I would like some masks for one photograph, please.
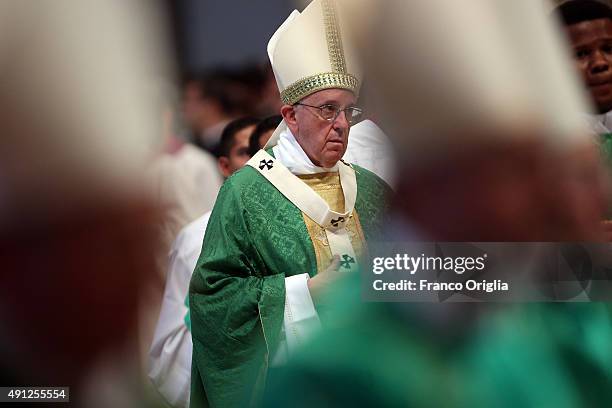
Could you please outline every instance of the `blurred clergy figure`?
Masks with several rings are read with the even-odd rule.
[[[395,163],[392,145],[388,137],[378,125],[373,121],[368,119],[360,122],[351,128],[350,136],[347,151],[343,158],[344,161],[358,165],[372,172],[383,179],[390,186],[395,187]]]
[[[159,147],[160,109],[151,94],[151,85],[170,71],[159,2],[125,2],[118,0],[100,2],[58,1],[44,3],[22,2],[0,2],[0,45],[2,88],[0,95],[0,176],[0,267],[2,278],[0,289],[0,383],[19,385],[69,385],[71,407],[133,407],[159,406],[140,370],[138,329],[139,304],[157,274],[154,258],[160,245],[157,227],[161,216],[144,182],[147,164]]]
[[[360,73],[334,1],[315,0],[301,13],[295,10],[275,33],[268,44],[268,52],[281,95],[283,120],[268,142],[268,150],[260,150],[242,169],[226,180],[220,192],[207,227],[202,251],[191,281],[189,298],[193,340],[191,406],[241,407],[259,404],[270,367],[280,363],[321,325],[319,316],[321,295],[339,275],[338,271],[356,271],[364,251],[365,242],[380,233],[385,199],[390,190],[386,183],[369,171],[340,160],[346,152],[350,127],[360,119],[362,111],[356,104],[360,82]]]

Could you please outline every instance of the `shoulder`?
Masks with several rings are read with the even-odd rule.
[[[268,199],[273,193],[274,188],[257,170],[247,164],[242,168],[226,179],[219,192],[215,206],[216,208],[222,206],[229,207],[237,205],[241,207],[249,207],[253,204],[261,201],[265,195]]]
[[[240,169],[233,174],[227,179],[223,185],[222,189],[242,191],[244,188],[253,184],[257,184],[266,181],[254,168],[249,165],[246,165]]]
[[[383,180],[372,172],[357,165],[351,165],[356,173],[357,187],[357,195],[355,204],[367,239],[371,239],[381,235],[385,216],[387,212],[392,195],[392,190]]]

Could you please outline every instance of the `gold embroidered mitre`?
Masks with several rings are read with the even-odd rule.
[[[348,89],[357,95],[360,83],[360,75],[356,59],[351,51],[349,36],[342,28],[334,0],[314,0],[301,13],[294,11],[278,29],[268,43],[268,53],[283,103],[290,105],[317,91],[334,88]]]

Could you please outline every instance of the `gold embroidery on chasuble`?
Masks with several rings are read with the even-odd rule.
[[[331,210],[338,212],[345,212],[344,196],[340,181],[339,173],[320,173],[305,175],[299,175],[298,177],[323,198],[329,206]],[[305,224],[312,242],[316,258],[317,266],[317,271],[321,271],[328,267],[331,263],[332,255],[324,228],[321,227],[306,214],[302,213]],[[365,246],[365,241],[364,236],[357,212],[354,209],[347,223],[346,228],[353,248],[358,259],[363,257]]]

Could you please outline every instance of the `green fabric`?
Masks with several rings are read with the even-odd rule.
[[[476,304],[441,304],[359,303],[359,283],[351,282],[338,294],[334,320],[345,322],[342,326],[324,332],[295,357],[289,366],[278,370],[271,379],[265,402],[265,407],[371,407],[608,407],[612,398],[612,327],[611,308],[609,304],[536,304],[514,305]],[[454,311],[455,316],[440,323],[440,316]],[[477,312],[479,317],[472,319],[465,317]]]
[[[605,168],[607,169],[608,175],[610,178],[612,175],[612,133],[606,133],[600,135],[600,151]],[[609,202],[606,211],[605,218],[609,220],[612,219],[612,202]]]
[[[303,273],[316,274],[316,258],[301,212],[253,168],[247,166],[226,180],[220,191],[206,230],[202,252],[191,280],[189,297],[193,342],[191,407],[242,407],[259,404],[266,379],[269,361],[277,347],[282,326],[285,298],[284,277]],[[380,232],[384,199],[389,190],[384,182],[367,170],[355,166],[358,188],[356,206],[367,240]]]
[[[612,133],[600,134],[600,147],[605,163],[612,169]]]
[[[185,298],[185,305],[187,309],[187,310],[184,317],[184,322],[190,333],[191,331],[191,320],[189,306],[189,296],[188,294]]]

